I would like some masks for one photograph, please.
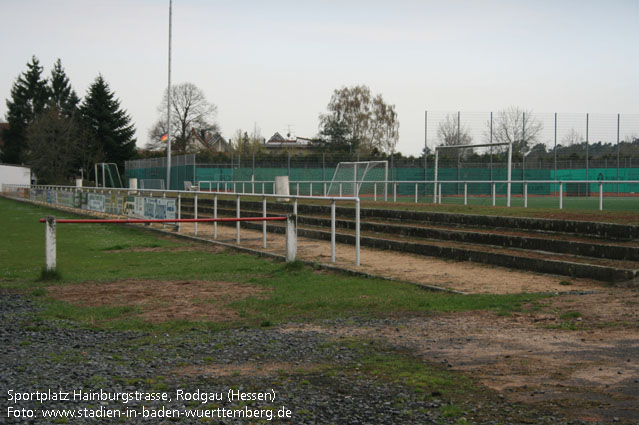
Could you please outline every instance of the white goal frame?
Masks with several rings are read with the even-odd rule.
[[[369,165],[374,164],[384,164],[384,201],[388,201],[388,161],[356,161],[354,162],[339,162],[336,168],[332,179],[329,185],[327,193],[330,194],[334,183],[338,184],[341,182],[335,180],[341,165],[345,165],[343,166],[353,165],[353,185],[356,190],[353,196],[358,198],[359,196],[360,189],[363,183],[370,183],[365,180],[368,170]],[[358,180],[358,166],[365,166],[366,168],[361,179]],[[377,182],[373,181],[372,183],[376,185]]]
[[[444,145],[435,147],[435,157],[434,180],[434,187],[433,202],[437,204],[438,184],[438,167],[439,149],[454,149],[471,148],[488,147],[504,145],[508,145],[508,156],[507,179],[507,207],[511,207],[511,188],[512,166],[512,142],[502,142],[498,143],[480,144],[456,145]]]

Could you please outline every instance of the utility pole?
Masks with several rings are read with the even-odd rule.
[[[170,120],[171,112],[171,50],[172,28],[172,0],[169,0],[169,31],[168,54],[168,79],[167,102],[167,179],[166,186],[167,190],[171,189],[170,185],[171,179],[171,124]]]

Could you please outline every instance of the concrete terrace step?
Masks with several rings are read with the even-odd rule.
[[[509,248],[565,254],[604,259],[635,261],[639,261],[639,246],[630,245],[626,242],[622,244],[615,244],[609,241],[603,242],[598,239],[576,241],[556,238],[555,235],[534,233],[530,235],[524,234],[516,235],[502,234],[497,232],[479,231],[472,231],[433,227],[421,224],[405,225],[366,221],[361,221],[360,228],[362,232],[368,231],[377,233],[381,235],[391,235],[432,240],[437,240],[485,245],[503,248]],[[330,228],[330,219],[325,217],[298,215],[298,225]],[[354,230],[355,222],[351,220],[336,220],[336,228]],[[219,216],[235,216],[235,209],[223,208],[218,208]],[[262,216],[262,211],[254,211],[242,208],[241,216]],[[212,216],[213,212],[208,206],[198,207],[199,215]],[[188,212],[182,215],[187,218]]]

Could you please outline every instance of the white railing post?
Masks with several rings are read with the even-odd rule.
[[[356,265],[360,267],[360,201],[358,197],[356,200]]]
[[[468,203],[468,184],[466,183],[464,183],[464,205],[467,205]]]
[[[393,186],[393,202],[397,202],[397,183],[394,183]]]
[[[297,242],[296,215],[288,215],[286,222],[286,262],[289,263],[295,261],[297,252]]]
[[[263,248],[266,249],[267,247],[267,224],[265,219],[262,223],[262,228]],[[267,203],[265,195],[262,200],[262,207],[263,217],[266,218],[267,216]]]
[[[599,184],[599,210],[602,211],[603,209],[603,182],[600,181]]]
[[[442,185],[441,183],[439,184],[438,185],[439,198],[438,200],[439,202],[437,203],[442,204]]]
[[[418,184],[415,184],[415,203],[418,203]]]
[[[178,192],[177,209],[177,218],[180,219],[181,219],[181,193]],[[179,234],[181,230],[181,224],[179,221],[177,224],[177,230]]]
[[[298,204],[298,200],[296,197],[293,202],[293,214],[297,216]]]
[[[313,197],[313,184],[311,181],[309,184],[309,196]]]
[[[46,270],[52,272],[56,270],[56,218],[52,216],[46,216],[45,239],[45,254]]]
[[[197,191],[194,196],[194,218],[197,219],[198,217],[198,196]],[[194,222],[194,235],[197,236],[198,232],[198,223],[196,222]]]
[[[377,183],[374,183],[374,201],[377,201]]]
[[[336,229],[336,212],[335,201],[333,198],[331,201],[331,262],[335,264],[335,245],[336,235],[335,237]]]
[[[559,182],[559,209],[563,209],[563,183],[561,182]]]
[[[494,183],[492,183],[491,192],[492,190],[492,206],[496,206],[496,184]]]
[[[240,221],[236,221],[236,242],[239,246],[240,242]],[[240,197],[238,194],[236,197],[236,218],[240,218]]]
[[[527,208],[528,206],[528,184],[526,181],[524,184],[524,207]]]
[[[296,195],[299,196],[300,194],[300,187],[299,183],[300,182],[296,183]]]
[[[216,218],[217,218],[217,193],[215,193],[214,196],[214,202],[213,217]],[[217,239],[217,222],[215,222],[213,223],[214,229],[213,238],[216,239]]]

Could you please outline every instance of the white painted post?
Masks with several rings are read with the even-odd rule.
[[[437,148],[435,151],[435,158],[434,179],[434,192],[433,203],[437,204],[437,193],[438,185],[437,187],[438,171],[438,157],[439,151]]]
[[[333,198],[331,201],[331,263],[335,263],[335,242],[336,236],[335,238],[336,228],[336,212],[335,201]]]
[[[360,267],[360,201],[358,197],[356,200],[356,265]]]
[[[298,205],[298,201],[296,197],[293,202],[293,214],[297,216]]]
[[[511,196],[512,164],[512,143],[509,143],[508,152],[508,163],[507,176],[508,180],[507,191],[507,207],[511,207]]]
[[[467,205],[468,203],[468,185],[466,182],[464,185],[464,205]]]
[[[418,184],[415,184],[415,203],[418,203]]]
[[[296,195],[299,196],[300,194],[300,187],[299,183],[300,182],[296,183]]]
[[[377,183],[374,183],[374,201],[377,201]]]
[[[496,184],[494,183],[492,183],[492,189],[491,187],[492,193],[492,206],[496,206]]]
[[[339,196],[342,197],[342,183],[340,183],[339,186]]]
[[[214,218],[217,218],[217,194],[218,193],[214,194],[214,208],[213,210]],[[213,238],[216,239],[217,239],[217,222],[215,222],[213,223],[214,229]]]
[[[46,271],[56,271],[56,218],[52,216],[46,216],[45,239],[45,255]]]
[[[286,226],[286,262],[289,263],[295,261],[297,252],[297,242],[296,215],[287,215]]]
[[[397,183],[394,183],[393,186],[393,202],[397,202]]]
[[[528,206],[528,182],[524,183],[524,207],[527,208]]]
[[[180,219],[181,219],[181,195],[178,191],[177,210],[177,218]],[[179,222],[177,222],[177,230],[179,234],[181,230],[181,223]]]
[[[603,209],[603,182],[600,181],[599,184],[599,210],[602,211]]]
[[[197,219],[198,217],[198,196],[197,191],[194,196],[194,218]],[[194,233],[196,237],[198,233],[198,223],[196,222],[194,222]]]
[[[560,199],[559,205],[559,209],[563,209],[563,186],[562,182],[559,182],[559,201]]]
[[[325,181],[323,184],[323,196],[326,196],[327,194],[327,187]]]
[[[240,221],[236,221],[236,242],[239,246],[240,242]],[[236,200],[236,218],[240,218],[240,197],[241,196],[237,195]]]
[[[438,186],[439,200],[438,199],[440,205],[441,203],[442,205],[442,186],[441,182]]]
[[[263,220],[262,224],[262,228],[263,248],[266,249],[267,247],[267,222]],[[265,195],[262,200],[262,207],[263,217],[267,217],[267,201]]]
[[[313,184],[314,183],[310,182],[309,191],[309,196],[313,196]]]

